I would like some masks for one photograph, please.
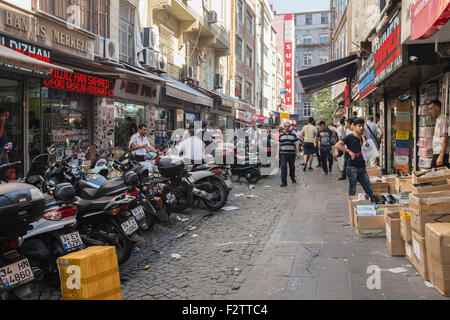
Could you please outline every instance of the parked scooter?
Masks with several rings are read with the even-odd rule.
[[[18,249],[22,244],[24,235],[33,228],[31,224],[42,217],[45,201],[43,193],[38,189],[32,185],[21,183],[2,183],[0,186],[0,299],[4,300],[13,299],[25,299],[31,292],[28,283],[34,280],[34,277],[29,260],[19,253]],[[9,170],[12,166],[20,164],[20,161],[12,164],[6,164],[0,165],[0,171],[5,170]],[[7,149],[11,150],[13,144],[8,144]]]

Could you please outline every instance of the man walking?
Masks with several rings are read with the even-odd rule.
[[[375,199],[367,172],[365,162],[362,153],[362,138],[365,134],[364,125],[364,119],[359,118],[359,119],[354,120],[353,127],[353,133],[347,136],[336,144],[337,149],[349,154],[349,160],[347,166],[347,174],[349,181],[349,196],[354,196],[356,193],[357,181],[359,181],[367,195],[371,198],[372,203],[376,203],[376,199]]]
[[[431,114],[436,120],[436,121],[433,139],[433,158],[432,162],[431,167],[434,168],[445,166],[449,167],[449,152],[450,146],[448,142],[448,129],[444,122],[442,118],[441,109],[441,102],[438,100],[433,100],[429,105],[429,110]]]
[[[310,117],[308,120],[308,125],[304,126],[301,132],[301,139],[303,139],[304,155],[304,167],[303,169],[304,173],[307,169],[308,161],[309,159],[309,170],[313,170],[312,166],[313,160],[313,156],[315,152],[315,148],[314,144],[315,138],[317,134],[317,130],[314,124],[314,118]]]
[[[345,126],[344,130],[339,138],[339,141],[343,141],[344,138],[349,135],[353,133],[352,127],[353,123],[353,119],[350,118],[345,121]],[[342,172],[342,176],[336,180],[343,181],[341,180],[346,180],[347,175],[346,170],[347,172],[347,166],[349,158],[349,154],[344,152],[344,167]]]
[[[288,122],[284,122],[284,129],[283,133],[279,137],[280,150],[281,164],[281,178],[282,182],[281,187],[287,187],[287,167],[289,163],[289,170],[290,176],[292,183],[296,184],[295,173],[295,157],[300,158],[299,140],[295,134],[291,129],[291,124]]]
[[[332,148],[331,138],[336,135],[331,129],[327,128],[324,121],[321,121],[319,124],[320,128],[319,129],[318,134],[315,140],[315,147],[320,141],[320,158],[322,162],[322,166],[325,175],[328,175],[328,172],[332,173],[333,160],[333,156],[331,152]],[[328,166],[327,160],[330,164]]]
[[[368,116],[367,121],[365,126],[366,132],[366,140],[372,140],[374,143],[378,151],[380,148],[380,143],[383,134],[379,125],[378,124],[373,122],[374,118],[373,116]],[[376,157],[373,157],[367,161],[367,166],[372,167],[376,166]]]

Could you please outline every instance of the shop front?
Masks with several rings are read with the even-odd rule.
[[[147,134],[154,144],[162,144],[161,132],[166,132],[166,124],[163,129],[160,120],[165,120],[165,117],[159,117],[158,107],[160,100],[160,96],[161,86],[147,82],[140,82],[120,79],[116,81],[114,93],[115,93],[114,106],[114,142],[116,147],[124,147],[128,146],[131,136],[138,131],[137,129],[140,124],[146,124],[148,128]]]
[[[227,129],[234,129],[234,112],[238,109],[240,104],[239,100],[227,95],[220,92],[216,92],[221,98],[215,101],[215,105],[211,112],[211,113],[216,114],[218,127],[221,131],[225,131]]]
[[[163,76],[162,77],[166,82],[161,95],[159,110],[161,116],[165,117],[166,121],[161,124],[161,128],[165,126],[168,133],[168,137],[169,139],[175,127],[171,127],[171,123],[176,124],[176,129],[194,129],[195,121],[203,121],[202,117],[205,113],[205,111],[209,112],[214,105],[214,100],[211,98],[188,86],[180,82],[170,78]]]
[[[252,126],[256,124],[256,116],[257,112],[255,108],[244,102],[240,101],[239,107],[240,108],[236,109],[235,118],[236,127],[239,128],[244,128],[250,126]]]

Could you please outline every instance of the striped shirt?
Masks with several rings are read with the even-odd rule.
[[[291,130],[287,135],[283,130],[283,132],[279,137],[280,150],[280,154],[289,155],[295,155],[296,153],[296,144],[297,146],[299,144],[299,140],[295,133]]]

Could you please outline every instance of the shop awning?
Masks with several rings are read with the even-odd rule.
[[[214,91],[217,94],[221,96],[222,100],[222,105],[238,108],[240,103],[241,102],[237,99],[220,92]]]
[[[356,72],[359,55],[355,54],[344,58],[303,70],[297,72],[298,77],[306,94],[310,94],[322,89],[343,81],[347,78],[350,78]]]
[[[186,85],[180,82],[170,78],[164,76],[160,76],[166,81],[165,90],[167,96],[173,97],[180,100],[184,100],[190,102],[194,104],[204,105],[206,106],[213,107],[214,103],[213,99]]]
[[[33,74],[37,76],[41,75],[46,77],[51,75],[51,70],[56,69],[68,72],[72,72],[73,70],[35,59],[31,57],[27,56],[9,48],[0,45],[0,66],[6,68],[11,69],[15,69],[19,72],[29,73]]]
[[[152,73],[146,71],[127,64],[125,64],[126,69],[118,68],[114,68],[118,71],[124,72],[125,74],[129,74],[129,75],[141,77],[154,81],[166,83],[166,80],[162,78],[162,77]]]

